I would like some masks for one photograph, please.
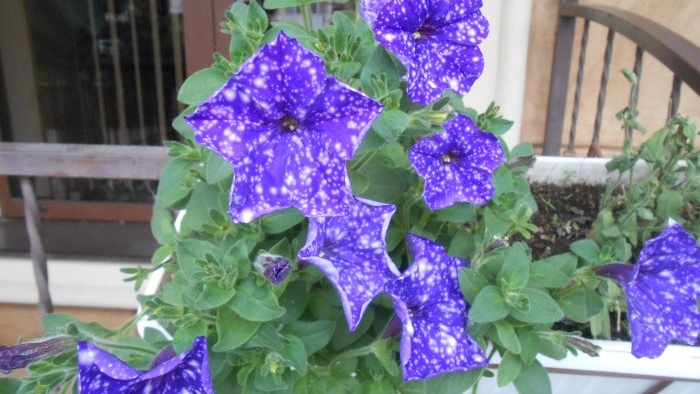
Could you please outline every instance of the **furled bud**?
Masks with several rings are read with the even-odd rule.
[[[13,346],[4,346],[0,345],[0,371],[7,374],[13,370],[23,368],[32,363],[53,355],[60,354],[67,350],[74,348],[75,342],[70,336],[56,336],[41,340],[21,343]]]
[[[288,260],[282,256],[263,252],[259,254],[254,264],[255,268],[271,282],[275,285],[279,285],[287,277],[291,270],[291,267]]]

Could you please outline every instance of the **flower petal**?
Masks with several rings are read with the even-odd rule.
[[[487,361],[480,346],[466,334],[468,306],[459,288],[458,277],[458,269],[467,265],[462,259],[448,256],[441,245],[419,236],[408,234],[408,242],[414,257],[414,263],[397,279],[386,284],[385,289],[392,298],[396,308],[397,314],[404,324],[401,341],[401,356],[404,380],[424,379],[441,373],[471,369],[486,365]]]
[[[675,224],[668,228],[659,236],[646,242],[635,267],[632,279],[625,285],[632,338],[632,353],[637,357],[655,358],[661,355],[670,340],[675,340],[690,344],[695,344],[700,334],[700,313],[697,307],[697,300],[700,295],[700,250],[692,236],[679,225]]]
[[[344,162],[336,156],[331,156],[306,134],[300,129],[301,134],[291,134],[281,135],[261,146],[249,156],[234,165],[234,178],[229,212],[234,221],[247,223],[262,215],[292,206],[298,208],[306,217],[329,216],[346,214],[352,202],[352,196]]]
[[[445,132],[421,139],[408,150],[409,160],[419,175],[425,179],[425,184],[423,196],[429,208],[433,210],[444,208],[456,202],[467,202],[475,204],[485,204],[491,199],[495,191],[492,181],[493,170],[503,161],[503,151],[497,138],[491,134],[480,131],[468,117],[460,115],[444,124]]]
[[[323,91],[309,110],[310,114],[303,122],[316,139],[328,152],[332,152],[345,161],[352,159],[355,151],[376,118],[382,110],[382,105],[358,91],[330,76],[326,81]]]
[[[356,198],[348,216],[340,217],[315,218],[310,220],[306,245],[298,252],[298,257],[315,265],[325,274],[336,289],[342,302],[349,329],[352,331],[357,327],[366,308],[374,297],[382,291],[386,282],[397,277],[399,273],[386,252],[385,236],[391,217],[395,211],[395,206]]]
[[[109,353],[87,342],[79,342],[78,347],[78,356],[79,392],[83,394],[124,393],[142,393],[177,394],[185,392],[192,394],[214,394],[209,369],[206,342],[205,337],[198,337],[189,351],[164,361],[158,357],[154,367],[149,371],[142,373],[134,369]]]

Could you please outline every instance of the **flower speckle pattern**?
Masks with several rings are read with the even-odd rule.
[[[361,141],[382,108],[380,104],[358,91],[327,75],[322,60],[281,32],[276,39],[263,47],[241,67],[239,71],[218,91],[200,105],[194,113],[185,118],[194,130],[197,141],[222,156],[232,164],[234,175],[229,212],[234,222],[249,222],[261,215],[293,206],[309,217],[330,216],[347,214],[352,203],[352,195],[344,161],[350,160]]]
[[[398,276],[398,271],[386,252],[385,236],[392,216],[395,210],[394,206],[361,199],[356,199],[348,216],[340,217],[315,218],[310,220],[306,245],[298,253],[299,258],[315,265],[324,273],[336,289],[341,300],[350,331],[357,327],[366,308],[374,297],[382,291],[386,282]]]
[[[365,8],[366,18],[370,19],[377,14],[373,27],[378,42],[396,54],[408,70],[408,95],[411,100],[424,105],[438,100],[447,88],[459,94],[467,93],[484,68],[483,56],[478,46],[487,37],[489,29],[488,22],[480,11],[482,0],[420,0],[408,2],[403,0],[392,0],[382,6],[381,2],[368,2]]]
[[[466,333],[468,306],[459,288],[458,277],[459,269],[467,266],[463,260],[447,255],[441,245],[417,235],[408,234],[408,241],[415,262],[397,279],[386,284],[385,290],[392,297],[397,314],[403,323],[400,352],[404,380],[425,379],[441,373],[474,369],[486,365],[487,361],[480,346]]]
[[[700,295],[700,248],[693,237],[679,224],[673,223],[661,235],[646,242],[629,281],[623,284],[627,296],[628,312],[631,326],[632,344],[632,353],[637,357],[655,358],[661,355],[670,340],[675,340],[690,344],[696,344],[700,331],[700,313],[697,306],[697,300]]]
[[[79,392],[83,394],[111,394],[115,393],[144,394],[180,394],[184,393],[195,394],[214,394],[212,386],[208,363],[206,339],[198,336],[190,350],[176,356],[166,348],[163,356],[157,357],[153,367],[148,371],[144,372],[134,369],[111,354],[85,341],[78,343],[78,374]]]
[[[445,132],[421,139],[409,149],[409,159],[419,175],[425,179],[424,198],[431,211],[441,209],[458,202],[467,202],[477,204],[485,204],[491,199],[495,191],[492,181],[493,172],[503,160],[504,155],[498,139],[494,135],[479,130],[469,118],[459,114],[456,118],[444,124]]]

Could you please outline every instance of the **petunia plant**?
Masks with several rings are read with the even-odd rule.
[[[215,54],[212,66],[193,73],[179,90],[178,99],[188,107],[173,123],[181,138],[167,143],[172,159],[162,173],[153,210],[152,231],[160,245],[149,267],[127,272],[138,287],[153,270],[166,270],[168,278],[155,294],[141,295],[141,312],[118,331],[83,323],[62,314],[45,317],[47,332],[69,345],[44,352],[32,344],[0,349],[0,368],[13,369],[30,363],[19,393],[44,393],[53,388],[83,392],[297,393],[370,392],[461,393],[473,388],[481,377],[495,376],[499,386],[513,385],[522,394],[551,392],[541,357],[562,358],[579,350],[594,354],[596,349],[576,333],[559,331],[561,320],[585,323],[606,311],[602,291],[617,264],[605,269],[585,252],[591,243],[572,245],[572,252],[539,260],[525,243],[538,228],[528,221],[537,208],[525,175],[534,153],[529,143],[508,147],[501,137],[512,124],[500,116],[494,103],[482,114],[463,105],[463,99],[488,63],[478,47],[489,35],[481,0],[361,0],[351,9],[333,13],[329,24],[314,27],[309,5],[322,0],[266,0],[234,3],[221,26],[231,37],[229,53]],[[683,274],[697,269],[697,244],[681,233],[649,243],[636,266],[625,266],[621,277],[634,315],[632,332],[646,356],[657,355],[669,339],[693,342],[697,335],[697,276]],[[302,24],[293,21],[269,22],[268,13],[284,7],[299,7]],[[665,313],[672,282],[677,279],[684,307]],[[130,335],[133,327],[147,317],[149,325],[136,336]],[[690,320],[659,328],[658,321],[686,318]],[[676,258],[685,265],[658,268]]]

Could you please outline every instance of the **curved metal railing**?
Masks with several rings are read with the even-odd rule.
[[[564,131],[569,78],[573,53],[576,22],[580,18],[585,22],[581,39],[571,125],[568,152],[573,152],[580,101],[583,70],[585,64],[589,26],[592,21],[608,28],[608,32],[596,112],[596,117],[591,145],[595,146],[599,139],[606,96],[610,64],[612,56],[614,38],[618,33],[637,45],[635,57],[634,70],[637,75],[641,76],[644,53],[648,53],[660,61],[674,75],[669,97],[668,118],[674,116],[678,110],[681,88],[684,83],[700,96],[700,47],[662,25],[634,13],[613,7],[598,5],[580,5],[577,0],[561,0],[559,11],[559,21],[554,56],[543,151],[545,155],[559,155]],[[635,93],[633,101],[638,100]]]

